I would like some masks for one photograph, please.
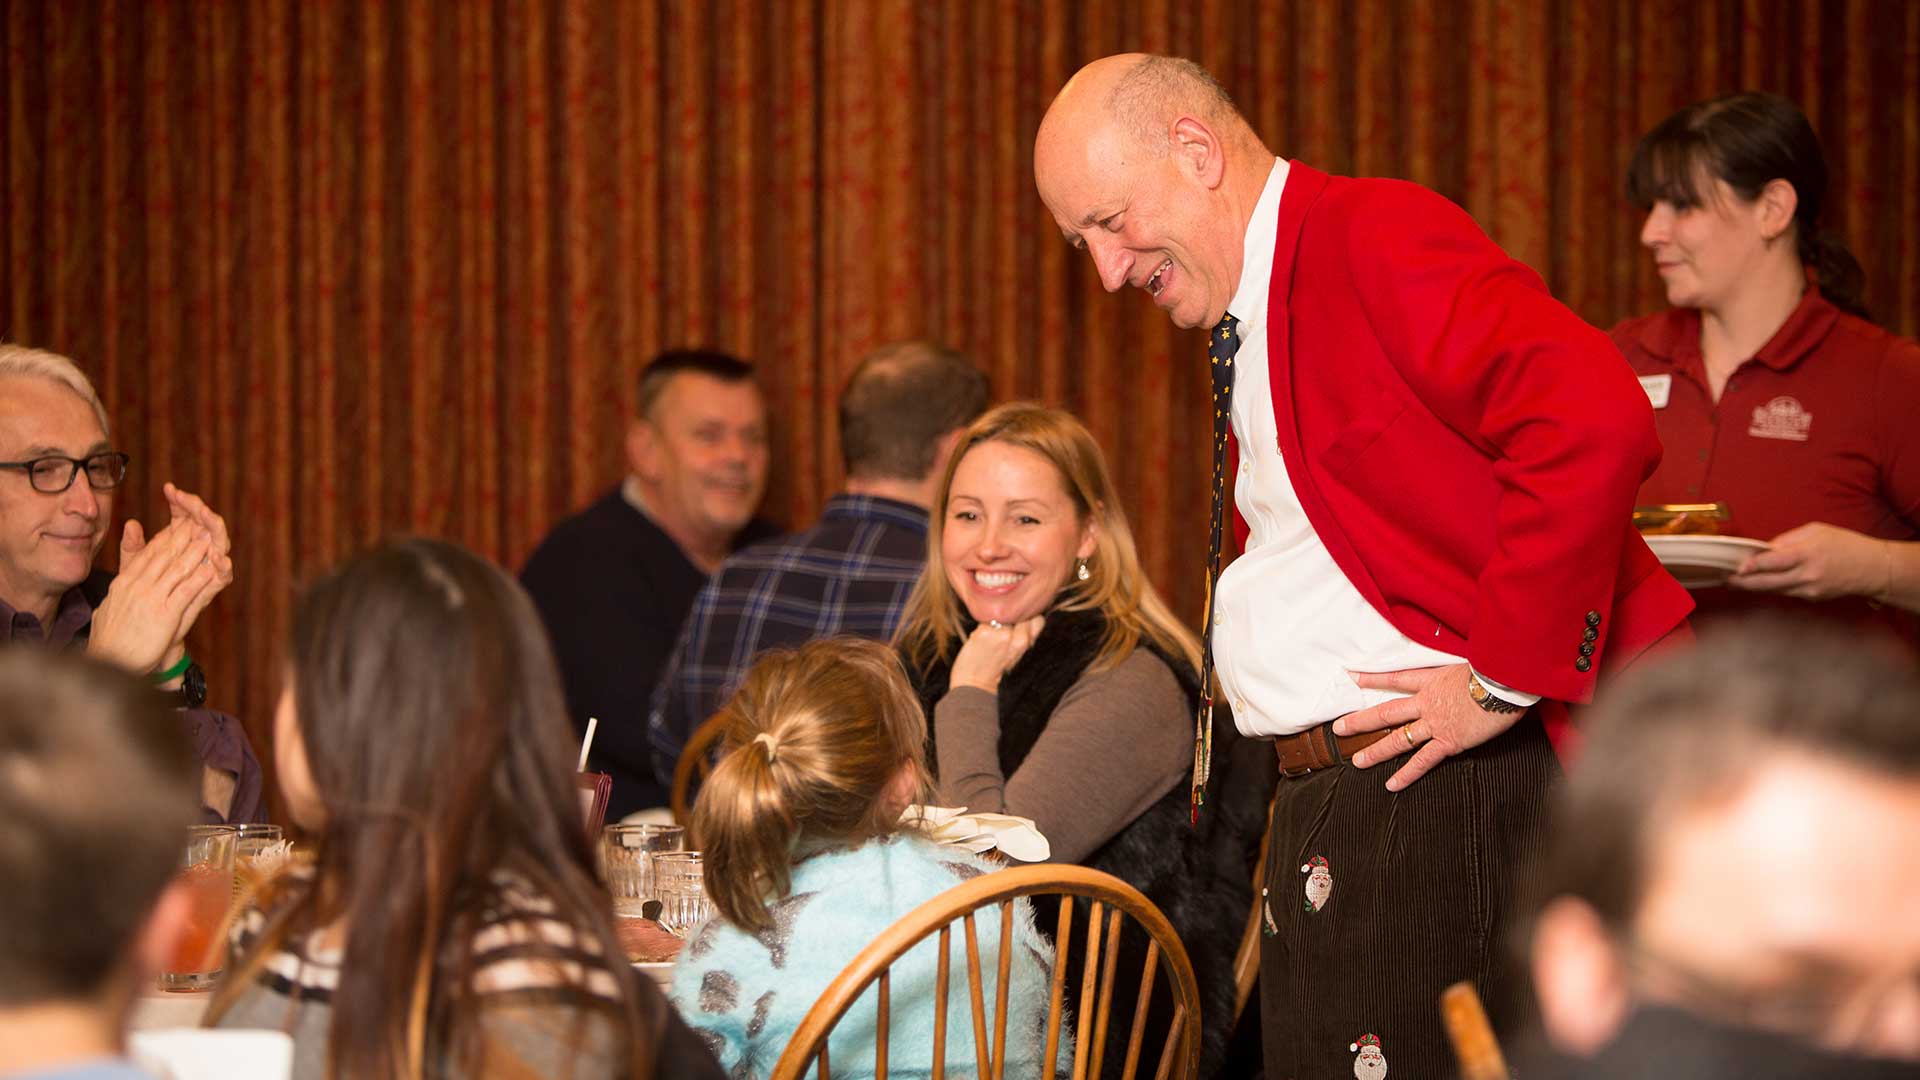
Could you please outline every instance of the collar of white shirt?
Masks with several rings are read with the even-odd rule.
[[[1255,323],[1265,325],[1275,245],[1271,242],[1277,229],[1280,201],[1291,166],[1285,159],[1276,158],[1262,193],[1257,202],[1243,238],[1243,259],[1239,285],[1227,310],[1244,326]]]

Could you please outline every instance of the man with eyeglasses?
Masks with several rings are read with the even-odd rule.
[[[1603,1080],[1618,1077],[1920,1077],[1920,681],[1920,673],[1896,643],[1803,620],[1712,626],[1696,649],[1659,658],[1604,692],[1585,720],[1586,745],[1565,786],[1539,888],[1545,897],[1532,938],[1532,968],[1546,1034],[1566,1060],[1522,1076]]]
[[[237,719],[205,708],[207,681],[186,650],[186,636],[205,607],[233,580],[226,523],[197,496],[166,484],[169,523],[149,537],[139,522],[128,520],[121,538],[119,572],[96,571],[93,565],[111,522],[113,492],[126,475],[129,458],[111,448],[105,411],[87,378],[70,359],[49,352],[0,343],[0,644],[81,650],[149,678],[176,709],[203,763],[203,814],[212,822],[260,819],[262,771]]]

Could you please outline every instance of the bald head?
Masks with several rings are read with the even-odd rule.
[[[1044,142],[1051,126],[1056,134],[1088,128],[1093,123],[1114,124],[1139,141],[1143,151],[1164,154],[1170,149],[1167,136],[1174,122],[1184,115],[1200,118],[1222,135],[1236,139],[1253,135],[1224,89],[1206,69],[1186,58],[1134,53],[1106,57],[1088,64],[1064,86],[1042,122],[1041,137]]]
[[[1143,288],[1181,326],[1212,325],[1224,313],[1238,283],[1245,227],[1275,161],[1215,79],[1192,60],[1124,53],[1091,62],[1068,81],[1043,117],[1035,143],[1036,184],[1068,242],[1088,250],[1109,292],[1127,285]]]

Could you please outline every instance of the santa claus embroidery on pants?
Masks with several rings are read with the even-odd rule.
[[[1378,1080],[1388,1074],[1388,1065],[1381,1048],[1379,1038],[1375,1035],[1370,1033],[1362,1036],[1354,1043],[1350,1044],[1349,1051],[1358,1051],[1353,1068],[1353,1074],[1357,1080]]]
[[[1308,864],[1301,866],[1301,872],[1308,874],[1304,887],[1305,891],[1305,910],[1312,912],[1318,912],[1323,908],[1330,896],[1333,886],[1333,882],[1327,858],[1317,854],[1311,858]]]

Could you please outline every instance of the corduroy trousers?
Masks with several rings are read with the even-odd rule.
[[[1343,764],[1279,782],[1262,914],[1261,1011],[1266,1080],[1318,1080],[1385,1075],[1414,1080],[1452,1076],[1456,1069],[1440,1020],[1438,997],[1452,982],[1471,980],[1495,1014],[1496,1031],[1525,1021],[1500,1007],[1525,1001],[1508,940],[1517,911],[1520,873],[1533,863],[1544,841],[1549,797],[1562,772],[1545,732],[1530,714],[1494,740],[1447,760],[1402,792],[1389,793],[1383,784],[1409,755],[1361,771]]]

